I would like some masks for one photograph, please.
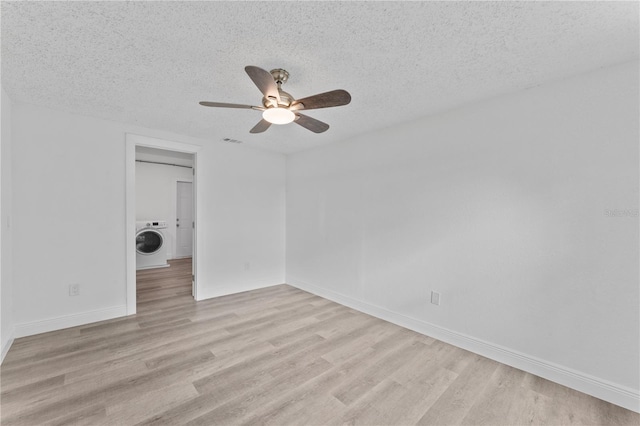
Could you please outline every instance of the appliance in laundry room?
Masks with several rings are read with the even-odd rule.
[[[152,220],[146,221],[136,221],[136,270],[165,267],[171,266],[167,262],[167,253],[165,245],[165,235],[163,231],[168,227],[166,221]]]

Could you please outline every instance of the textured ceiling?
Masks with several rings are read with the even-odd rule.
[[[311,148],[490,97],[603,66],[638,58],[638,2],[12,2],[2,1],[2,84],[11,99],[217,141],[225,137],[242,140],[245,144],[286,153]],[[338,88],[349,90],[353,99],[349,106],[307,112],[332,126],[325,134],[314,134],[295,124],[271,127],[266,133],[255,135],[248,132],[261,118],[258,111],[208,108],[197,105],[202,100],[260,105],[261,95],[243,70],[246,64],[268,69],[284,67],[291,75],[283,89],[298,98]]]

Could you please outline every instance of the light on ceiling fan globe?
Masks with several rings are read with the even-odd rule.
[[[292,122],[295,118],[295,114],[291,111],[285,108],[281,108],[272,108],[266,109],[263,113],[263,119],[273,124],[287,124]]]

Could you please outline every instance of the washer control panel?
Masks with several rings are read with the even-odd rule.
[[[151,228],[162,229],[167,228],[167,224],[166,221],[146,221],[145,223],[145,227]]]

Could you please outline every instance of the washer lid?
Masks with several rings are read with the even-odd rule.
[[[154,229],[144,229],[136,234],[136,249],[137,253],[148,255],[156,253],[160,250],[163,245],[164,238],[160,232]]]

